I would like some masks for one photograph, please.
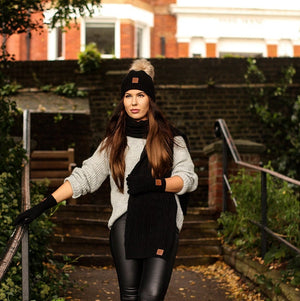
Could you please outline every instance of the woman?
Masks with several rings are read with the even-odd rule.
[[[91,157],[84,161],[81,168],[76,168],[60,187],[49,196],[41,203],[19,215],[16,220],[16,224],[29,223],[45,211],[60,202],[71,197],[76,198],[97,190],[108,176],[110,177],[112,214],[107,224],[110,230],[110,245],[118,276],[121,300],[163,300],[168,287],[176,254],[178,242],[178,235],[183,223],[183,214],[179,200],[179,196],[196,189],[198,181],[191,158],[184,139],[169,123],[155,104],[155,93],[153,81],[154,69],[149,61],[143,59],[134,61],[121,86],[121,100],[108,124],[105,138]]]

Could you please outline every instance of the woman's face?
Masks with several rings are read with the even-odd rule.
[[[133,90],[127,90],[124,96],[124,105],[126,113],[132,118],[138,121],[140,120],[144,120],[148,119],[149,104],[150,100],[149,96],[144,92],[140,90],[131,89]]]

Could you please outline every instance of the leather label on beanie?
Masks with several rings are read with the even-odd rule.
[[[133,77],[132,79],[132,83],[138,83],[139,82],[139,78],[137,77]]]
[[[157,249],[156,255],[162,256],[163,255],[164,251],[163,249]]]

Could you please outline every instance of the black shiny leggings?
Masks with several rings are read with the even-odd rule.
[[[110,245],[112,254],[116,268],[120,290],[121,301],[133,300],[138,301],[163,301],[169,284],[176,255],[178,243],[178,235],[177,233],[171,255],[167,260],[157,257],[142,259],[126,259],[125,252],[125,234],[126,214],[125,214],[115,222],[110,233]]]

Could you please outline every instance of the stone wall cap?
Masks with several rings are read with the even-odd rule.
[[[246,154],[244,153],[253,154],[260,154],[264,152],[266,148],[263,144],[243,139],[235,139],[234,142],[237,148],[239,153],[241,153]],[[214,153],[221,153],[222,151],[222,140],[218,140],[208,145],[203,148],[203,152],[208,156]]]
[[[53,113],[61,113],[84,114],[90,114],[89,100],[88,96],[84,97],[74,97],[70,98],[65,96],[58,95],[53,92],[41,92],[33,89],[31,90],[24,90],[16,95],[12,96],[12,100],[16,102],[18,108],[23,110],[27,109],[32,111],[30,112]]]

